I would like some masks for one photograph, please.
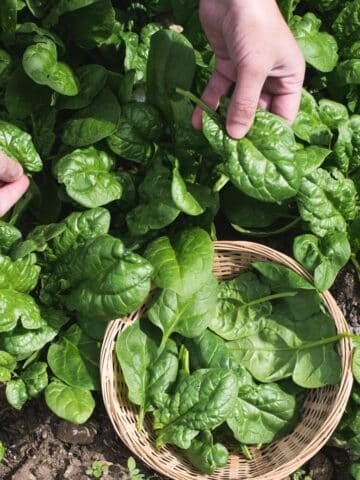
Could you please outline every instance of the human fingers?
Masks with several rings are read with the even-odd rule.
[[[266,92],[263,91],[260,96],[259,102],[258,104],[258,108],[264,109],[266,110],[270,110],[272,101],[272,96],[270,93]]]
[[[8,183],[0,188],[0,218],[7,213],[10,209],[22,196],[26,191],[29,186],[29,179],[24,175],[23,175],[12,183]]]
[[[227,114],[226,127],[228,134],[233,138],[238,139],[246,135],[253,122],[267,74],[263,67],[258,67],[255,65],[239,65],[238,72],[238,76]]]
[[[0,181],[7,183],[13,182],[19,179],[23,175],[23,171],[22,167],[19,163],[14,160],[10,158],[4,153],[0,151]]]
[[[202,101],[213,110],[217,109],[219,105],[221,97],[226,94],[232,82],[226,77],[219,72],[220,71],[215,70],[212,75],[201,97]],[[199,107],[197,107],[194,112],[192,119],[193,126],[198,129],[201,129],[202,125],[202,109]]]

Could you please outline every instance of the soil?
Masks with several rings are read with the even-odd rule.
[[[128,473],[127,460],[132,454],[118,439],[108,418],[99,395],[96,410],[90,421],[82,426],[75,426],[52,415],[42,401],[31,401],[19,413],[8,406],[4,397],[4,389],[0,387],[0,439],[6,447],[6,455],[0,467],[0,480],[89,480],[93,478],[100,478],[104,480],[135,479]],[[350,476],[347,472],[349,464],[349,458],[345,450],[327,446],[303,468],[312,480],[350,480]],[[354,270],[350,264],[340,274],[332,291],[351,326],[356,333],[360,334],[360,319],[358,314],[360,305],[360,286]],[[150,471],[141,463],[141,459],[135,459],[143,477],[137,477],[136,480],[149,479],[167,480],[166,478]],[[283,251],[288,251],[287,245],[269,244]],[[101,467],[97,477],[96,466]],[[94,464],[95,460],[101,463]]]

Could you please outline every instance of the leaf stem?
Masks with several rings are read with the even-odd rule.
[[[301,217],[297,217],[289,223],[284,226],[274,230],[264,231],[260,231],[250,230],[243,228],[240,226],[233,224],[230,225],[237,231],[244,234],[255,237],[266,237],[270,235],[277,235],[285,232],[290,230],[294,227],[301,221]]]
[[[296,291],[291,291],[287,292],[282,292],[274,294],[264,297],[254,300],[246,304],[247,306],[251,306],[263,303],[267,301],[269,301],[281,298],[291,297],[296,296],[298,292]]]
[[[144,406],[142,405],[140,406],[139,417],[137,423],[137,429],[140,433],[142,430],[144,421],[145,413]]]
[[[220,121],[219,117],[214,110],[213,110],[200,99],[190,92],[177,87],[176,89],[176,93],[177,93],[188,99],[194,103],[203,110],[210,116],[215,119],[215,120]]]

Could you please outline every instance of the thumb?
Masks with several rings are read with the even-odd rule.
[[[21,164],[16,161],[10,158],[2,152],[0,150],[0,181],[6,183],[10,183],[15,181],[19,179],[23,174],[23,170]]]
[[[263,67],[257,69],[253,67],[239,66],[236,84],[229,107],[227,115],[226,127],[229,135],[234,138],[238,139],[246,135],[253,122],[263,86],[266,80],[267,75]]]

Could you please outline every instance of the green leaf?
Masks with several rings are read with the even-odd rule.
[[[109,88],[105,87],[95,98],[90,105],[78,111],[69,119],[63,124],[62,141],[67,145],[77,147],[83,147],[91,145],[103,139],[112,135],[116,130],[119,122],[121,110],[118,102],[116,98]]]
[[[49,409],[59,417],[76,424],[81,424],[86,422],[92,414],[95,407],[95,402],[91,394],[88,390],[68,386],[58,380],[54,379],[45,389],[45,400]]]
[[[229,186],[221,191],[221,207],[226,217],[233,226],[240,226],[244,228],[264,228],[269,227],[279,219],[288,216],[288,209],[286,203],[278,204],[274,204],[260,201],[243,194],[240,190],[233,186]]]
[[[351,470],[351,474],[355,480],[360,480],[360,462],[355,462],[351,465],[350,472]]]
[[[165,29],[157,32],[151,36],[149,56],[148,58],[146,76],[146,97],[148,101],[160,110],[170,122],[172,117],[170,98],[177,87],[187,90],[191,89],[196,67],[195,54],[191,44],[183,35],[172,30],[166,30]],[[177,61],[180,57],[182,62]]]
[[[77,149],[59,160],[55,168],[55,174],[59,182],[64,184],[68,195],[74,200],[80,204],[88,208],[95,208],[104,205],[120,198],[122,193],[122,186],[113,170],[114,166],[114,160],[105,152],[98,150],[93,147],[83,149]]]
[[[109,211],[101,207],[87,210],[81,212],[74,212],[64,219],[62,223],[65,227],[61,234],[53,238],[50,243],[48,249],[45,253],[47,258],[53,260],[58,259],[69,250],[74,248],[92,238],[108,233],[111,218]]]
[[[148,314],[150,321],[160,328],[163,333],[161,349],[165,343],[172,333],[177,332],[186,337],[190,338],[199,336],[209,325],[215,314],[216,308],[217,283],[216,279],[210,277],[208,281],[198,290],[194,294],[186,296],[182,296],[169,289],[162,290],[149,309]]]
[[[17,23],[17,0],[2,0],[0,7],[0,27],[3,33],[11,33],[15,32]]]
[[[262,382],[271,382],[286,378],[291,377],[296,384],[306,388],[317,388],[327,385],[333,385],[339,382],[341,374],[341,366],[339,357],[335,351],[333,343],[337,339],[333,320],[326,314],[321,312],[319,303],[311,305],[314,301],[312,292],[300,292],[296,297],[279,301],[271,316],[262,319],[262,328],[241,339],[233,341],[228,344],[234,359],[240,365],[245,366],[256,379]],[[312,328],[315,323],[317,328]]]
[[[343,122],[349,120],[349,116],[347,108],[343,104],[327,99],[322,98],[319,102],[319,114],[322,121],[332,130],[336,128]]]
[[[299,290],[297,289],[310,290],[315,289],[311,283],[310,283],[303,277],[286,266],[271,262],[264,262],[256,261],[251,264],[256,271],[260,273],[262,281],[268,285],[273,292],[282,292],[292,289]]]
[[[8,382],[11,378],[12,371],[16,368],[17,363],[16,358],[5,351],[0,351],[0,382]]]
[[[227,340],[234,340],[249,334],[251,332],[260,328],[259,319],[265,315],[269,315],[272,309],[269,296],[271,292],[268,286],[259,280],[255,274],[251,272],[245,272],[234,279],[221,282],[218,289],[217,310],[216,314],[212,319],[210,325],[210,329],[223,338]]]
[[[199,215],[204,212],[205,209],[201,206],[195,197],[188,191],[187,186],[180,173],[178,167],[174,167],[173,172],[173,176],[171,188],[172,194],[172,198],[175,204],[180,210],[189,215],[195,216]]]
[[[290,26],[300,48],[306,60],[306,62],[321,72],[331,72],[336,66],[338,59],[338,49],[336,39],[328,33],[324,32],[319,32],[321,25],[321,20],[312,13],[307,13],[302,17],[296,16],[292,17]]]
[[[181,295],[188,296],[196,292],[210,278],[213,266],[214,253],[212,242],[208,234],[204,230],[195,227],[181,232],[174,238],[164,237],[160,237],[150,244],[145,251],[144,255],[154,268],[153,282],[159,287],[171,289]]]
[[[200,435],[193,440],[189,449],[183,452],[187,459],[201,472],[211,475],[220,467],[224,467],[228,461],[229,453],[225,446],[219,443],[214,444],[212,434],[208,432],[201,432]]]
[[[70,67],[63,63],[58,61],[56,44],[48,38],[41,37],[41,41],[30,46],[25,50],[22,61],[23,68],[27,75],[36,83],[47,86],[60,94],[72,96],[77,94],[79,90],[78,81]]]
[[[347,221],[351,220],[355,217],[356,211],[356,197],[357,195],[354,183],[350,178],[345,178],[341,172],[335,169],[330,172],[320,168],[303,178],[297,198],[298,205],[301,216],[304,221],[308,222],[312,232],[318,236],[323,237],[327,234],[337,231],[345,231]]]
[[[211,430],[222,424],[232,413],[235,405],[238,391],[238,383],[236,375],[227,369],[196,370],[192,375],[183,376],[177,384],[174,393],[169,397],[165,406],[154,413],[154,429],[159,430],[156,442],[158,447],[166,443],[172,444],[184,449],[190,448],[191,442],[201,430]]]
[[[313,235],[307,234],[296,237],[293,246],[294,256],[310,273],[314,274],[314,280],[316,288],[321,291],[325,290],[331,287],[339,271],[347,262],[350,258],[351,252],[350,244],[347,237],[347,233],[343,232],[337,232],[320,239]]]
[[[232,431],[237,441],[246,444],[259,444],[271,442],[288,432],[292,426],[297,413],[297,404],[295,396],[285,393],[279,385],[270,383],[263,385],[255,385],[239,391],[239,397],[235,406],[234,413],[227,420],[227,424]]]
[[[168,340],[162,352],[159,351],[160,341],[159,333],[150,325],[144,321],[137,320],[125,329],[118,337],[116,343],[116,354],[128,388],[128,395],[131,402],[140,406],[140,416],[139,425],[141,426],[144,413],[153,410],[155,406],[159,407],[163,403],[167,390],[172,384],[175,381],[178,369],[177,347],[174,341]]]
[[[131,234],[136,235],[144,235],[150,231],[160,229],[166,227],[176,219],[180,212],[174,203],[171,196],[171,171],[161,163],[159,157],[156,157],[151,165],[147,170],[144,180],[138,187],[139,201],[138,205],[126,215],[126,221]]]
[[[137,254],[125,252],[123,244],[120,240],[108,235],[103,235],[93,239],[89,240],[84,244],[71,251],[56,267],[56,273],[67,280],[72,287],[70,292],[64,299],[67,307],[82,314],[109,320],[129,313],[139,307],[149,293],[152,268],[148,262]]]
[[[90,5],[67,14],[62,23],[65,27],[73,42],[83,48],[90,49],[98,47],[106,41],[112,35],[115,25],[115,9],[113,8],[111,0],[98,0]]]
[[[58,335],[59,330],[47,325],[35,330],[28,330],[19,326],[14,330],[8,333],[3,334],[0,343],[1,347],[9,353],[15,356],[19,360],[25,359],[34,353],[42,349],[45,345],[53,340]]]
[[[297,164],[295,155],[297,148],[294,135],[289,125],[281,118],[266,111],[258,110],[252,127],[246,137],[237,141],[228,136],[217,122],[204,111],[203,116],[203,127],[204,133],[213,149],[223,158],[224,166],[224,172],[236,187],[249,196],[261,201],[274,202],[279,202],[296,194],[300,183],[301,166]]]
[[[12,225],[0,220],[0,253],[5,254],[9,251],[11,247],[15,242],[21,238],[21,232],[17,228]]]
[[[10,380],[6,385],[5,394],[8,402],[14,409],[21,410],[23,406],[29,398],[27,392],[25,384],[22,379],[16,379],[14,380]]]
[[[299,149],[296,153],[296,161],[302,165],[303,173],[304,176],[308,175],[321,166],[327,157],[331,154],[331,150],[321,147],[314,145],[312,145],[307,147]]]
[[[12,248],[10,252],[11,258],[15,260],[24,258],[34,252],[41,252],[46,250],[49,241],[55,238],[62,233],[65,229],[65,224],[50,224],[48,225],[40,225],[34,228],[29,234],[26,240],[15,243]]]
[[[22,164],[24,168],[30,172],[39,172],[42,168],[42,162],[32,142],[30,135],[16,126],[1,120],[0,121],[0,149],[10,157],[16,160]]]
[[[5,456],[6,450],[5,452],[5,448],[2,442],[0,440],[0,463],[2,462]]]
[[[323,146],[329,148],[332,137],[332,134],[326,122],[321,119],[319,108],[315,99],[310,93],[303,89],[302,92],[300,107],[295,121],[292,126],[294,132],[297,137],[306,142],[313,145]]]
[[[41,392],[45,389],[48,384],[47,365],[45,362],[35,362],[25,369],[21,376],[21,378],[25,384],[27,393],[30,398],[34,398],[38,397]]]
[[[79,67],[75,72],[79,82],[79,91],[77,95],[69,97],[70,96],[64,96],[59,98],[57,103],[58,109],[81,109],[87,107],[100,92],[104,88],[108,78],[108,72],[102,65],[94,64],[90,64]]]
[[[98,343],[83,333],[79,326],[73,325],[62,335],[57,343],[53,343],[48,350],[47,359],[49,365],[55,376],[70,386],[90,390],[99,389],[99,367],[100,347]]]
[[[11,258],[0,254],[0,289],[12,289],[22,293],[28,293],[36,287],[40,272],[40,267],[35,264],[36,259],[34,255],[30,255],[23,259],[12,261]]]
[[[128,160],[143,164],[147,164],[152,157],[154,152],[154,144],[159,138],[162,132],[163,127],[163,123],[158,111],[151,105],[139,102],[130,102],[123,106],[119,124],[114,134],[107,138],[107,143],[110,149],[118,155]]]
[[[192,370],[195,370],[203,368],[231,368],[232,364],[230,352],[226,345],[225,341],[214,333],[207,329],[199,336],[186,341],[186,347],[188,348],[190,356],[190,366]]]
[[[352,372],[356,381],[359,383],[360,383],[360,350],[359,348],[355,348],[353,352],[352,363]]]
[[[54,5],[47,16],[44,21],[45,25],[50,26],[55,25],[58,21],[60,16],[64,15],[65,13],[72,12],[77,10],[82,9],[90,5],[97,3],[99,0],[58,0]]]
[[[24,328],[31,329],[37,329],[44,325],[44,321],[41,317],[39,309],[33,298],[28,295],[9,289],[0,289],[0,309],[1,313],[0,322],[0,332],[8,332],[14,329],[18,323],[20,321]]]

